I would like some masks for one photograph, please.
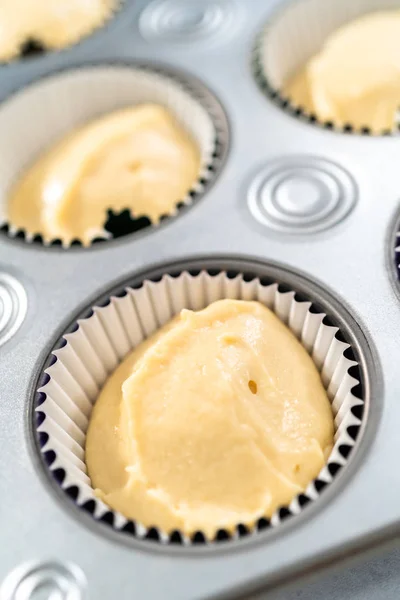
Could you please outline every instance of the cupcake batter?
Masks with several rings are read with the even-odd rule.
[[[309,112],[315,113],[320,121],[331,121],[338,126],[349,124],[356,128],[369,127],[374,134],[393,129],[397,122],[397,112],[400,107],[400,10],[368,14],[340,28],[328,38],[320,53],[313,57],[304,68],[285,84],[283,92],[295,104],[303,107]]]
[[[11,191],[8,206],[9,223],[32,234],[41,234],[46,242],[58,238],[67,245],[76,238],[87,246],[95,237],[104,237],[104,225],[107,219],[107,209],[118,212],[128,208],[134,217],[147,216],[153,222],[157,223],[162,215],[171,214],[177,203],[185,197],[198,178],[200,167],[200,153],[194,142],[163,106],[149,104],[121,110],[108,115],[76,131],[62,140],[30,166]]]
[[[86,440],[86,462],[93,487],[105,503],[128,517],[149,526],[157,526],[167,532],[177,529],[189,534],[201,529],[210,539],[221,527],[231,530],[240,522],[251,526],[260,516],[271,515],[279,505],[286,505],[316,477],[326,461],[333,444],[333,418],[330,404],[313,361],[289,329],[267,308],[260,303],[222,299],[197,312],[184,310],[171,322],[135,349],[108,379],[93,409]]]
[[[36,40],[48,49],[60,49],[75,43],[81,38],[89,34],[95,29],[103,25],[118,5],[118,0],[0,0],[0,61],[8,61],[19,54],[23,45],[29,40]]]

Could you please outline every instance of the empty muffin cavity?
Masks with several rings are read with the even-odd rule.
[[[5,158],[0,167],[0,225],[9,236],[49,245],[58,243],[66,248],[73,244],[89,245],[94,242],[123,236],[143,229],[157,226],[161,221],[176,216],[181,208],[190,205],[206,191],[218,173],[226,154],[228,130],[224,112],[216,99],[198,82],[180,75],[143,66],[124,66],[85,67],[46,78],[16,94],[0,107],[0,126],[3,133],[1,143]],[[133,215],[131,209],[134,204],[134,194],[129,195],[130,179],[144,167],[135,160],[130,171],[125,174],[129,184],[123,189],[124,181],[110,179],[113,193],[118,201],[117,206],[110,205],[101,215],[102,223],[88,230],[84,237],[67,233],[55,234],[71,205],[63,206],[58,198],[71,200],[62,186],[47,186],[46,204],[41,205],[46,221],[41,230],[37,224],[30,226],[28,211],[18,218],[9,213],[9,202],[20,180],[27,186],[26,179],[32,171],[28,169],[61,142],[62,146],[71,156],[71,132],[81,145],[96,128],[104,127],[113,119],[134,119],[138,111],[146,119],[153,119],[151,126],[157,132],[157,119],[161,120],[159,135],[169,135],[176,127],[178,143],[191,144],[196,155],[192,175],[186,174],[189,184],[177,184],[175,180],[181,173],[172,173],[173,186],[186,191],[174,201],[173,197],[164,213],[160,209],[156,219],[152,217],[151,204],[158,205],[163,200],[160,196],[148,198],[148,213],[145,205]],[[59,174],[63,169],[59,158],[54,169],[54,182],[60,181]],[[93,188],[98,178],[95,171],[85,181]],[[87,166],[75,161],[78,170],[76,176]],[[131,205],[124,207],[124,193]],[[49,234],[48,223],[57,225]],[[102,186],[97,183],[99,192],[104,194]],[[33,220],[37,218],[38,212],[33,212]],[[114,134],[110,127],[109,133],[110,139]],[[35,210],[31,200],[29,210]],[[91,152],[98,151],[95,144]],[[122,195],[116,192],[119,185]],[[30,196],[24,191],[23,198]]]
[[[351,2],[331,0],[322,3],[317,0],[293,0],[277,11],[270,19],[258,38],[254,52],[254,62],[255,76],[261,87],[279,106],[296,118],[342,133],[355,133],[363,135],[390,135],[399,132],[398,115],[394,111],[392,127],[378,125],[370,119],[365,123],[353,122],[351,118],[322,117],[307,98],[308,92],[302,84],[302,75],[309,61],[319,54],[328,38],[342,27],[368,15],[375,13],[400,9],[399,3],[394,0],[383,2],[376,0],[366,0],[359,2]],[[383,96],[387,97],[386,93],[382,92]],[[355,105],[360,103],[353,100]],[[317,96],[321,98],[321,91]]]
[[[180,272],[167,269],[164,275],[146,279],[132,287],[122,287],[98,305],[94,306],[66,332],[49,357],[39,384],[33,412],[35,434],[44,465],[52,483],[58,485],[79,509],[89,512],[96,521],[105,523],[113,529],[140,539],[152,540],[165,544],[211,544],[257,534],[262,530],[279,526],[286,518],[301,514],[306,505],[318,499],[323,489],[330,484],[346,464],[355,445],[365,413],[366,392],[363,385],[364,375],[357,357],[357,350],[348,343],[346,331],[338,327],[333,316],[328,322],[323,307],[314,305],[313,294],[301,300],[296,299],[297,288],[280,290],[279,281],[259,279],[255,274],[222,271]],[[291,330],[309,353],[321,374],[322,381],[331,402],[335,425],[334,446],[325,465],[315,480],[287,506],[279,507],[270,518],[262,515],[252,527],[238,522],[234,531],[221,528],[212,539],[202,530],[188,537],[181,531],[166,532],[157,527],[146,527],[141,523],[132,521],[107,506],[92,489],[85,462],[85,439],[92,408],[105,381],[129,352],[184,308],[199,310],[220,299],[256,300],[270,308]],[[259,382],[254,378],[248,378],[249,393],[257,396]],[[298,475],[302,467],[294,465],[294,473]]]

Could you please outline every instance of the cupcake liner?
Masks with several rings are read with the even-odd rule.
[[[76,128],[104,115],[125,107],[146,103],[160,104],[170,111],[177,121],[192,137],[199,147],[201,156],[201,166],[197,181],[166,217],[175,217],[182,206],[192,204],[206,189],[217,172],[226,143],[226,121],[218,102],[197,82],[186,81],[175,74],[144,66],[111,66],[87,67],[65,72],[46,78],[16,94],[0,107],[0,152],[3,158],[0,165],[0,227],[12,237],[20,237],[29,242],[36,241],[49,245],[55,242],[67,248],[70,244],[46,238],[39,232],[28,232],[15,228],[7,219],[7,203],[9,191],[27,167],[55,142],[59,140]],[[150,222],[143,222],[143,215],[131,216],[131,231],[148,226]],[[124,235],[118,227],[118,214],[113,215],[118,228],[110,232],[105,227],[101,240]],[[122,229],[130,233],[129,224],[125,218]],[[105,215],[104,226],[109,222],[110,216]]]
[[[400,8],[397,0],[357,0],[350,2],[346,0],[289,0],[283,9],[279,9],[270,19],[257,39],[253,57],[254,74],[262,90],[282,108],[295,117],[337,132],[377,136],[398,134],[399,125],[391,130],[383,130],[379,133],[373,133],[368,126],[360,128],[354,126],[350,123],[340,126],[330,121],[320,121],[316,114],[309,112],[305,107],[296,104],[282,92],[282,87],[289,77],[300,70],[322,47],[328,36],[343,25],[371,12]]]
[[[95,34],[105,29],[113,22],[115,18],[127,5],[126,0],[115,0],[115,5],[101,23],[95,25],[85,33],[82,33],[76,41],[72,41],[68,44],[59,48],[53,48],[48,46],[38,37],[31,35],[27,35],[25,39],[20,46],[18,53],[8,59],[0,60],[0,69],[11,65],[38,57],[50,54],[68,52],[70,49],[79,45]]]
[[[397,289],[399,289],[400,277],[400,216],[397,210],[395,218],[389,245],[390,259],[391,264],[394,266],[394,273],[395,281]]]
[[[299,299],[295,290],[281,290],[277,282],[265,283],[258,278],[248,279],[240,273],[205,271],[195,274],[184,271],[175,276],[167,274],[155,281],[146,280],[138,287],[123,287],[120,294],[110,296],[105,305],[93,307],[85,318],[79,319],[63,337],[58,348],[51,353],[50,366],[45,369],[37,394],[34,416],[36,435],[41,454],[47,469],[66,495],[70,496],[78,507],[90,513],[96,521],[104,521],[115,530],[129,533],[138,538],[152,539],[164,543],[211,543],[201,531],[189,538],[178,532],[169,535],[155,527],[148,528],[139,523],[130,521],[106,505],[94,494],[85,466],[85,436],[93,404],[107,378],[130,351],[184,308],[198,310],[219,299],[228,298],[259,301],[269,307],[290,328],[310,354],[321,373],[321,377],[332,404],[335,426],[334,447],[327,463],[313,482],[287,506],[276,511],[271,519],[261,518],[251,530],[239,523],[235,534],[220,530],[213,541],[236,539],[245,535],[255,535],[264,528],[278,526],[285,518],[301,513],[305,505],[318,499],[323,488],[332,482],[336,474],[346,463],[356,440],[361,424],[364,405],[363,394],[356,391],[361,388],[361,371],[351,347],[338,327],[330,324],[330,319],[309,300]]]

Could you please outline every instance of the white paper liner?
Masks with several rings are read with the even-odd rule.
[[[340,131],[369,134],[368,127],[357,130],[350,122],[347,126],[340,127],[330,122],[319,122],[316,115],[308,113],[304,107],[296,105],[288,98],[283,95],[282,88],[285,82],[305,65],[309,59],[319,52],[328,36],[343,25],[371,12],[395,9],[400,10],[399,0],[289,0],[283,9],[279,9],[266,25],[264,30],[259,37],[254,54],[256,76],[263,89],[278,100],[279,104],[293,114],[299,117],[305,116],[309,120],[323,126]],[[382,134],[388,134],[390,131],[382,131]],[[392,132],[397,133],[397,129]]]
[[[8,234],[14,238],[21,230],[7,222],[7,202],[10,189],[30,164],[55,143],[76,128],[104,115],[125,107],[146,103],[155,103],[166,107],[198,145],[201,157],[201,166],[198,179],[186,196],[177,202],[188,205],[203,192],[208,182],[213,176],[216,148],[221,142],[221,124],[213,113],[213,107],[204,94],[179,78],[156,69],[142,67],[109,65],[94,67],[83,67],[46,78],[16,94],[0,107],[0,154],[3,158],[0,162],[0,227],[8,224]],[[22,232],[29,243],[37,235],[44,235],[40,232]],[[179,212],[176,206],[169,216],[174,216]],[[43,239],[45,245],[49,245],[53,240]],[[104,240],[111,236],[104,230]]]
[[[310,312],[312,301],[297,301],[294,291],[280,292],[277,283],[263,285],[258,278],[246,282],[241,274],[230,279],[225,271],[213,276],[204,271],[195,277],[185,271],[176,278],[165,274],[159,282],[145,281],[139,289],[126,288],[126,294],[122,297],[111,296],[109,304],[103,307],[94,307],[91,316],[77,321],[77,329],[63,336],[64,346],[53,352],[55,362],[45,370],[47,382],[38,390],[37,417],[37,432],[43,456],[50,464],[48,468],[60,483],[63,490],[75,489],[76,504],[81,507],[91,500],[93,516],[97,519],[112,514],[111,523],[117,531],[127,526],[128,520],[95,497],[85,466],[85,436],[93,404],[107,378],[128,353],[143,340],[168,321],[183,308],[198,310],[219,299],[228,298],[260,301],[274,311],[281,320],[291,329],[311,355],[318,368],[332,404],[335,424],[335,444],[327,464],[303,494],[295,498],[285,510],[276,511],[269,524],[277,527],[285,516],[299,514],[307,501],[318,499],[320,488],[332,481],[336,470],[346,464],[348,455],[357,437],[349,434],[348,428],[354,426],[358,429],[362,422],[351,410],[364,403],[351,390],[360,382],[349,374],[349,368],[358,364],[343,355],[349,344],[336,339],[337,327],[323,324],[325,313]],[[135,535],[140,538],[146,537],[150,530],[135,522]],[[158,530],[158,540],[167,543],[171,537]],[[182,536],[182,542],[188,544],[192,541]],[[339,450],[345,445],[347,452]]]

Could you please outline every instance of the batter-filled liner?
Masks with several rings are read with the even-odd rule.
[[[318,0],[288,0],[283,8],[279,8],[270,18],[257,38],[253,53],[253,66],[255,78],[262,90],[284,110],[296,118],[339,133],[380,136],[397,135],[400,129],[400,125],[392,129],[373,133],[368,126],[358,127],[349,122],[340,126],[331,121],[322,121],[305,107],[297,104],[283,93],[283,84],[305,66],[308,60],[318,53],[328,37],[342,26],[372,12],[400,9],[399,4],[396,0],[364,0],[357,2],[348,2],[344,0],[329,0],[322,2]]]
[[[145,280],[139,287],[122,289],[120,294],[110,297],[106,305],[94,306],[86,317],[78,320],[51,354],[50,365],[45,370],[38,389],[34,413],[36,434],[43,460],[52,479],[78,507],[90,513],[96,521],[105,522],[115,530],[127,533],[141,539],[151,539],[163,544],[178,543],[187,545],[236,539],[246,535],[253,535],[265,528],[279,526],[284,519],[300,514],[306,505],[318,499],[323,489],[333,482],[336,475],[346,464],[357,439],[364,412],[364,402],[361,370],[352,348],[345,340],[345,334],[331,322],[330,316],[314,305],[312,297],[299,296],[294,289],[281,288],[278,282],[268,282],[236,272],[207,272],[194,273],[183,271],[177,276],[165,275],[155,281]],[[84,449],[86,432],[92,407],[104,382],[128,353],[142,341],[184,308],[198,310],[221,298],[256,300],[268,306],[286,324],[306,348],[319,370],[333,408],[335,428],[334,447],[326,465],[312,483],[287,506],[282,507],[274,513],[271,519],[261,518],[251,531],[238,522],[235,535],[221,529],[213,541],[208,541],[201,531],[189,538],[177,531],[169,535],[155,527],[145,527],[140,523],[129,521],[122,515],[112,510],[96,497],[86,472]]]
[[[93,21],[90,26],[84,27],[80,26],[74,35],[70,35],[69,40],[62,43],[50,43],[36,29],[30,26],[24,35],[20,37],[20,41],[18,49],[11,56],[0,58],[0,66],[20,61],[24,61],[37,58],[43,55],[66,52],[72,48],[80,44],[97,33],[107,29],[117,15],[128,6],[125,0],[111,0],[102,12],[100,18]],[[62,16],[76,25],[76,13],[72,15],[67,12]],[[60,21],[52,21],[58,28],[63,29],[60,25]],[[63,32],[68,31],[68,26]],[[33,25],[31,19],[29,24]]]
[[[75,129],[108,114],[130,106],[149,104],[157,104],[166,108],[180,127],[190,135],[200,152],[200,167],[197,179],[184,197],[179,199],[171,212],[162,217],[161,221],[176,216],[183,207],[188,206],[205,193],[221,167],[227,147],[227,124],[224,113],[217,100],[198,82],[177,74],[146,66],[109,65],[93,67],[84,67],[46,78],[18,93],[0,106],[0,128],[2,132],[0,148],[3,158],[0,168],[0,226],[9,236],[21,238],[28,242],[38,242],[47,245],[80,245],[82,240],[72,240],[71,244],[43,237],[43,232],[20,230],[8,221],[7,206],[10,190],[30,165],[48,149]],[[104,215],[104,232],[93,241],[105,240],[129,234],[145,228],[156,228],[159,224],[153,223],[143,214],[132,215],[130,211],[113,211],[111,206],[110,211]]]

